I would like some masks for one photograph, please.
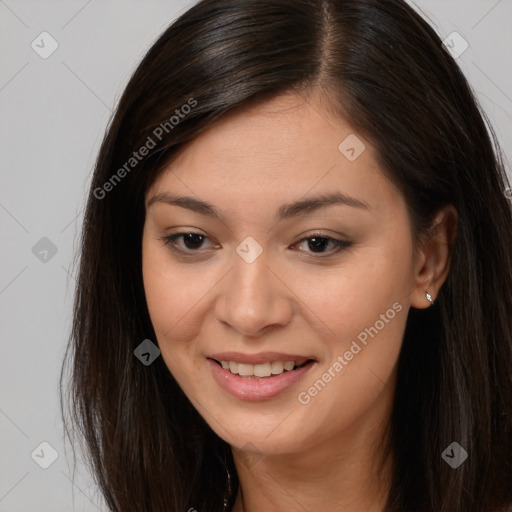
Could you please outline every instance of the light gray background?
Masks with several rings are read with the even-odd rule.
[[[0,511],[48,512],[106,510],[87,472],[83,469],[71,483],[71,455],[69,445],[65,453],[57,392],[59,371],[70,326],[74,280],[72,264],[82,220],[82,211],[95,157],[112,110],[134,67],[155,39],[173,19],[192,3],[184,0],[160,1],[94,0],[84,1],[0,0],[0,131],[1,149],[0,224],[4,240],[0,270],[0,296],[2,349],[0,387]],[[470,45],[458,59],[496,129],[507,156],[512,155],[512,30],[512,0],[417,0],[413,4],[425,14],[443,39],[456,30]],[[43,440],[54,447],[59,456],[48,469],[42,469],[30,456]],[[48,49],[48,40],[41,44],[39,35],[45,30],[58,42],[58,49],[45,60],[31,48],[32,40]],[[46,263],[35,256],[32,247],[45,236],[58,248],[55,255],[48,254]],[[44,448],[37,451],[40,461],[49,460],[50,452]]]

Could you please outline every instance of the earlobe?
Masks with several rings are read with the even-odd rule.
[[[451,257],[456,236],[458,217],[456,209],[451,205],[447,205],[437,213],[428,232],[422,239],[416,260],[415,272],[411,297],[411,306],[420,309],[428,308],[434,304],[441,288],[449,273]]]

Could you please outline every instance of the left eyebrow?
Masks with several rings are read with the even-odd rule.
[[[337,192],[335,193],[321,195],[306,199],[292,202],[282,205],[278,210],[276,216],[279,220],[289,219],[296,216],[308,214],[321,208],[336,205],[343,205],[368,210],[372,209],[366,202],[360,199]],[[151,198],[147,203],[146,207],[148,208],[155,203],[160,202],[188,209],[200,214],[212,217],[222,218],[219,210],[212,205],[204,201],[188,196],[177,196],[166,193],[159,193]]]
[[[368,203],[360,199],[337,192],[337,193],[326,194],[306,199],[293,202],[283,205],[279,208],[277,216],[279,220],[287,219],[298,215],[307,214],[324,207],[335,205],[342,205],[369,210],[371,209]]]

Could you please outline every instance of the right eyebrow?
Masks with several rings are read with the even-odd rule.
[[[220,217],[218,210],[210,204],[204,201],[188,196],[176,196],[165,193],[160,193],[152,197],[147,203],[146,207],[148,208],[156,203],[163,203],[171,205],[174,205],[194,211],[203,215]]]

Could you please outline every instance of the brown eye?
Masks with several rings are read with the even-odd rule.
[[[180,251],[184,253],[191,252],[199,252],[203,245],[204,241],[208,239],[206,236],[198,233],[188,232],[181,232],[183,233],[178,233],[165,237],[161,239],[164,243],[164,245],[168,245],[170,249],[176,251]],[[178,243],[178,239],[182,239],[182,244]]]
[[[324,254],[328,255],[335,254],[346,248],[350,247],[352,244],[348,242],[323,235],[314,234],[299,241],[299,245],[307,242],[308,251],[307,249],[306,252],[311,252],[315,254]],[[330,248],[331,246],[331,250],[325,250]]]
[[[183,235],[179,235],[183,237],[183,242],[186,248],[189,249],[199,249],[203,242],[205,238],[203,235],[201,235],[194,233],[190,233]]]
[[[307,239],[308,246],[312,251],[313,252],[324,252],[323,248],[324,249],[329,246],[329,244],[332,240],[325,237],[315,237]]]

